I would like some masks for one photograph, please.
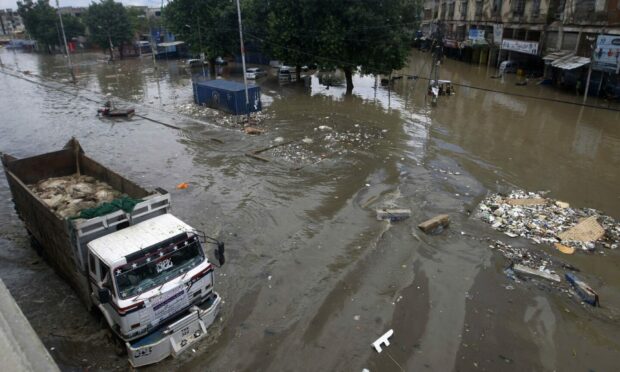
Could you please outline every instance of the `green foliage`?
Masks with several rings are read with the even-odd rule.
[[[421,4],[421,0],[269,0],[246,0],[246,19],[250,19],[251,30],[247,39],[260,45],[263,51],[287,63],[297,66],[315,62],[325,69],[342,68],[347,76],[347,85],[352,88],[351,73],[360,67],[362,73],[389,74],[392,70],[404,67],[409,51],[413,32],[416,28]]]
[[[60,41],[57,25],[58,17],[54,8],[51,7],[48,0],[39,0],[35,2],[31,0],[17,1],[18,13],[22,18],[25,27],[30,36],[39,43],[48,46],[58,45]]]
[[[91,3],[86,14],[85,20],[86,24],[90,31],[92,41],[104,48],[109,48],[110,40],[114,47],[119,47],[131,41],[133,36],[130,18],[126,9],[122,3],[118,3],[111,0],[102,0],[98,3]],[[112,50],[110,52],[112,56]]]
[[[82,23],[79,18],[72,16],[63,16],[62,18],[66,37],[68,41],[72,40],[72,39],[85,34],[85,27]]]
[[[198,1],[194,0],[171,0],[162,11],[166,27],[181,40],[186,41],[191,50],[195,53],[205,52],[212,63],[216,57],[229,55],[239,50],[236,5],[234,1],[226,0]]]
[[[127,7],[126,9],[128,16],[130,20],[131,26],[132,31],[144,34],[149,34],[149,29],[151,25],[148,20],[146,15],[142,9],[135,7]]]

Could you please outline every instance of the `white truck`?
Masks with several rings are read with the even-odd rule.
[[[221,299],[214,289],[214,264],[208,260],[202,243],[216,244],[215,255],[220,264],[224,264],[224,244],[196,230],[170,213],[170,195],[162,189],[149,192],[91,159],[85,155],[77,140],[71,139],[63,150],[22,159],[3,154],[2,161],[18,215],[22,219],[34,245],[61,275],[66,278],[89,309],[98,308],[113,333],[126,349],[131,366],[138,367],[158,362],[171,355],[176,356],[204,337],[219,311]],[[86,175],[109,185],[122,194],[135,199],[137,203],[130,212],[120,209],[90,218],[62,218],[38,195],[28,186],[47,179],[77,174]]]

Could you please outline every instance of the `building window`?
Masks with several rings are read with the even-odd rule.
[[[513,15],[516,16],[522,16],[524,15],[525,5],[525,0],[513,0],[512,3],[513,11]]]
[[[475,16],[478,17],[482,16],[483,7],[483,3],[482,0],[478,0],[476,1]]]
[[[595,10],[595,0],[584,0],[576,2],[575,6],[576,10],[575,8],[576,13],[586,13],[594,12]]]
[[[461,6],[460,10],[461,20],[465,20],[467,18],[468,6],[468,1],[461,1]]]
[[[456,3],[452,2],[448,5],[448,18],[450,19],[454,19],[455,4]]]
[[[566,1],[564,0],[553,0],[550,4],[550,12],[554,12],[551,14],[553,14],[556,20],[561,20],[565,9],[565,5]]]
[[[532,5],[532,17],[534,17],[535,18],[540,16],[540,5],[541,1],[539,0],[533,0]]]
[[[445,20],[447,17],[447,6],[446,2],[443,2],[441,5],[441,10],[442,18]]]
[[[502,0],[493,0],[492,10],[492,14],[495,15],[499,15],[501,14],[502,4]]]

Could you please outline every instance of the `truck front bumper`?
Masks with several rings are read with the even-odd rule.
[[[129,362],[134,367],[139,367],[159,362],[160,361],[171,355],[176,357],[195,343],[203,338],[207,333],[207,328],[214,322],[219,310],[221,302],[220,296],[214,292],[211,298],[206,301],[202,304],[191,309],[187,315],[166,326],[162,327],[154,332],[138,340],[130,342],[126,342]]]

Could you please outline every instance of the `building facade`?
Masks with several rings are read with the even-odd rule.
[[[597,43],[601,36],[620,37],[620,0],[436,0],[424,2],[424,13],[421,30],[428,35],[441,27],[448,56],[457,55],[462,59],[475,63],[495,65],[504,60],[515,60],[523,66],[549,78],[557,78],[559,68],[562,82],[578,85],[589,65],[594,56],[603,52],[616,55],[620,65],[620,46],[616,49],[611,48],[603,50],[597,47]],[[612,70],[608,69],[605,74],[610,79],[614,79]]]
[[[10,9],[0,9],[0,36],[13,37],[24,32],[25,28],[23,22],[21,18],[17,12]]]

